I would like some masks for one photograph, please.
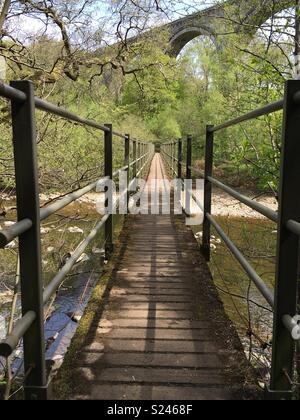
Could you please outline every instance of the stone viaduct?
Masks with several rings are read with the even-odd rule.
[[[202,35],[216,36],[226,32],[226,27],[231,30],[234,27],[236,31],[256,32],[259,27],[275,14],[279,12],[295,5],[295,1],[287,0],[230,0],[212,7],[208,8],[165,25],[159,28],[167,30],[170,35],[170,43],[169,54],[177,56],[185,46],[189,42],[195,38]]]

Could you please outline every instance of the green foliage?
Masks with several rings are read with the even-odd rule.
[[[229,35],[214,42],[209,37],[202,37],[189,44],[178,60],[165,55],[167,34],[157,32],[152,42],[145,36],[124,54],[126,65],[123,69],[106,66],[100,72],[90,54],[82,53],[82,59],[86,61],[79,80],[74,82],[65,76],[59,60],[51,74],[25,66],[12,66],[9,73],[9,79],[32,78],[35,83],[37,95],[67,108],[83,116],[103,123],[112,122],[116,131],[129,134],[133,137],[152,142],[173,140],[191,133],[194,139],[194,158],[202,161],[204,156],[205,128],[207,124],[218,124],[278,99],[283,95],[284,80],[290,75],[289,46],[277,48],[271,45],[266,49],[266,43],[259,34],[250,39],[244,35]],[[43,190],[57,190],[78,187],[92,179],[96,179],[103,171],[103,135],[96,131],[83,128],[48,115],[38,113],[38,126],[40,181]],[[234,181],[239,184],[246,180],[263,190],[277,189],[281,135],[281,115],[277,114],[234,127],[216,135],[216,166],[221,167],[224,175],[236,173]],[[7,160],[12,156],[9,122],[9,109],[4,102],[1,111],[2,124],[0,128],[5,161],[0,161],[0,182],[2,186],[11,186],[13,182],[13,164]],[[58,55],[62,44],[41,36],[28,49],[28,54],[33,53],[41,69],[48,69]],[[122,141],[115,140],[115,165],[122,165],[123,159]]]
[[[193,134],[195,145],[195,156],[200,160],[204,158],[203,151],[205,135],[205,125],[210,124],[217,125],[274,101],[282,97],[284,92],[284,78],[290,76],[288,70],[290,63],[287,63],[288,47],[284,53],[278,48],[270,47],[267,53],[265,44],[258,35],[251,42],[243,36],[234,35],[226,38],[226,43],[220,43],[217,47],[207,38],[200,39],[188,46],[182,58],[182,71],[184,75],[181,79],[180,94],[181,101],[177,109],[177,119],[183,132]],[[216,135],[215,165],[221,167],[223,171],[223,175],[236,173],[233,183],[251,185],[263,190],[277,190],[280,159],[282,114],[278,114],[258,119],[221,132]]]
[[[156,136],[158,138],[164,141],[173,140],[181,137],[181,128],[178,121],[174,115],[172,108],[167,108],[150,119],[149,120],[149,126],[151,130]]]

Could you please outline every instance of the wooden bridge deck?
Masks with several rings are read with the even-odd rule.
[[[74,378],[68,399],[171,400],[232,399],[243,397],[247,380],[248,368],[238,338],[226,315],[216,292],[208,269],[199,252],[198,246],[190,229],[186,227],[182,217],[161,215],[143,216],[129,216],[127,223],[126,241],[122,242],[119,252],[118,265],[114,269],[104,303],[96,314],[84,342],[68,366]],[[150,171],[149,182],[153,177],[166,178],[160,156],[156,154]]]

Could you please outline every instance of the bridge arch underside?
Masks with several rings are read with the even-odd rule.
[[[199,19],[195,14],[192,18],[188,17],[175,22],[169,26],[172,34],[170,41],[169,54],[173,56],[177,57],[185,46],[191,41],[196,38],[204,35],[209,36],[215,40],[217,38],[219,27],[217,16],[221,17],[222,21],[226,20],[227,13],[235,11],[238,17],[237,21],[242,22],[236,26],[236,32],[244,31],[247,33],[254,33],[272,17],[281,12],[295,6],[295,0],[253,0],[250,4],[248,0],[238,0],[231,3],[232,9],[226,9],[226,2],[213,12],[209,12],[207,16],[203,16],[205,11],[199,13]],[[230,31],[232,31],[232,24],[230,23]],[[206,26],[204,23],[204,18],[206,21]]]
[[[171,56],[177,57],[186,45],[191,41],[196,38],[200,36],[208,36],[212,38],[214,36],[213,35],[212,31],[207,28],[191,26],[180,31],[170,39],[170,47],[169,52]]]

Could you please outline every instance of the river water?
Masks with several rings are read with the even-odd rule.
[[[241,268],[235,259],[213,231],[212,232],[212,256],[210,266],[214,281],[227,313],[237,330],[249,359],[264,381],[268,378],[270,365],[273,316],[271,309],[255,286]],[[273,290],[275,281],[276,242],[277,236],[276,227],[274,223],[259,219],[217,217],[218,221],[223,229],[238,247],[268,286]],[[197,239],[201,242],[201,232],[194,228]]]
[[[87,303],[96,284],[98,283],[106,263],[104,249],[104,235],[103,230],[78,262],[71,275],[67,277],[51,305],[46,308],[45,334],[47,363],[49,366],[61,363],[77,328]],[[47,285],[66,261],[69,254],[73,252],[81,241],[85,238],[101,217],[96,211],[94,202],[83,202],[71,205],[58,215],[49,219],[42,226],[41,231],[44,284]],[[0,339],[5,338],[10,315],[11,305],[16,275],[17,259],[17,241],[8,248],[0,251]],[[22,344],[15,353],[13,368],[14,372],[22,371]],[[122,225],[122,218],[115,215],[114,220],[116,236]],[[0,221],[0,227],[8,226],[15,218],[15,214],[10,214],[10,219],[6,218]],[[21,316],[20,310],[21,306],[20,298],[18,294],[17,310],[14,316],[15,321]],[[3,365],[5,361],[0,359]]]

